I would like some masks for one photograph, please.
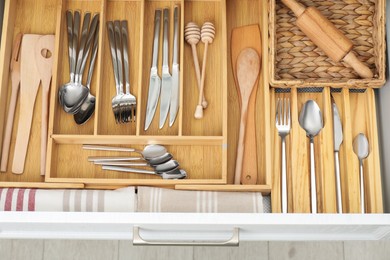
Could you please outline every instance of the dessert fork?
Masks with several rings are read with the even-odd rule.
[[[286,150],[285,137],[289,134],[291,127],[290,104],[289,98],[278,98],[276,105],[276,116],[275,120],[278,133],[281,138],[282,144],[282,173],[281,177],[282,181],[282,213],[287,213],[287,184],[286,161]]]

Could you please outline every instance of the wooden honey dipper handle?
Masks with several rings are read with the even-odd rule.
[[[306,8],[294,0],[282,0],[283,3],[292,10],[297,17],[296,24],[316,45],[324,51],[326,55],[330,57],[333,61],[338,62],[343,59],[348,64],[363,78],[372,78],[373,74],[367,66],[356,58],[351,52],[353,45],[351,41],[324,16],[321,13],[318,9],[311,7]]]
[[[200,91],[201,85],[201,74],[199,64],[196,47],[201,38],[201,32],[199,27],[196,23],[192,22],[189,22],[186,26],[185,28],[184,35],[186,42],[191,46],[196,76],[198,90]],[[203,108],[207,108],[208,104],[204,96],[203,97],[202,106]]]
[[[215,30],[214,26],[211,22],[207,22],[202,26],[201,35],[201,39],[204,44],[205,42],[205,47],[204,51],[202,67],[201,80],[201,85],[199,92],[198,104],[195,112],[194,117],[198,119],[203,118],[203,109],[202,102],[204,95],[204,85],[206,68],[207,60],[208,45],[212,43],[214,39],[215,35]]]

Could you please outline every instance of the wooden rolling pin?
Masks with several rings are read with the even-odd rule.
[[[294,0],[282,0],[283,3],[293,11],[297,18],[296,23],[299,28],[320,48],[324,51],[326,55],[330,57],[333,61],[338,62],[342,60],[348,64],[363,78],[372,78],[373,74],[370,69],[355,56],[351,51],[353,47],[353,43],[325,17],[321,13],[321,12],[314,7],[307,7],[307,8]]]

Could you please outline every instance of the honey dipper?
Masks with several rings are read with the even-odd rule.
[[[373,74],[369,68],[363,63],[352,53],[353,43],[338,29],[324,16],[323,16],[319,10],[313,7],[307,7],[307,8],[294,0],[282,0],[283,3],[293,11],[297,18],[296,23],[299,28],[320,48],[324,51],[326,55],[336,62],[342,60],[348,64],[363,78],[372,78]]]
[[[196,47],[201,38],[201,32],[199,27],[196,23],[192,22],[190,22],[186,25],[185,29],[184,34],[186,42],[190,45],[191,45],[193,58],[197,81],[197,85],[200,92],[201,84],[201,78],[199,64]],[[206,108],[208,104],[204,96],[201,98],[203,99],[202,106],[204,108]]]
[[[200,86],[198,103],[194,116],[195,118],[199,119],[203,117],[203,110],[202,99],[204,96],[204,91],[205,71],[207,59],[208,45],[212,43],[214,39],[215,35],[215,28],[212,22],[205,22],[202,27],[201,32],[201,39],[202,41],[205,45],[203,59],[201,78],[201,82]]]

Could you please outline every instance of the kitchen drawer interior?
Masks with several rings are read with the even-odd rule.
[[[54,62],[50,103],[49,134],[46,165],[46,177],[40,175],[40,155],[41,111],[41,90],[39,90],[34,110],[34,114],[24,173],[18,176],[11,172],[19,111],[17,107],[7,173],[0,175],[0,182],[43,183],[49,187],[59,187],[57,183],[68,184],[112,188],[127,185],[171,186],[185,184],[200,190],[202,185],[227,186],[215,184],[233,184],[236,163],[240,116],[239,101],[233,75],[231,55],[231,34],[236,27],[257,24],[261,32],[261,69],[257,83],[256,110],[257,185],[271,188],[273,212],[281,212],[281,141],[275,126],[275,109],[278,98],[289,98],[291,102],[291,131],[287,138],[287,162],[288,206],[289,212],[310,212],[310,160],[309,139],[299,124],[299,114],[304,103],[309,99],[315,100],[323,113],[324,127],[314,139],[316,169],[318,213],[336,213],[336,194],[334,168],[332,102],[336,102],[343,127],[344,139],[339,151],[343,210],[349,213],[360,213],[359,161],[353,150],[353,140],[360,131],[367,136],[370,146],[370,153],[364,161],[365,191],[367,212],[379,213],[383,212],[374,90],[370,89],[356,89],[323,87],[303,90],[302,88],[276,89],[269,86],[268,2],[259,0],[81,0],[36,1],[20,0],[11,3],[8,19],[8,30],[2,52],[2,85],[0,91],[0,123],[6,122],[6,113],[10,97],[9,63],[13,41],[17,33],[56,34],[56,58]],[[78,126],[71,115],[64,112],[58,101],[58,89],[69,80],[69,68],[65,11],[69,9],[100,14],[100,25],[98,42],[99,49],[91,85],[91,93],[96,96],[96,109],[90,120]],[[179,108],[176,120],[172,127],[168,126],[169,116],[163,128],[159,130],[159,104],[149,130],[144,130],[152,53],[155,9],[170,8],[169,50],[173,47],[173,10],[176,5],[180,6],[179,40],[180,92]],[[187,173],[187,180],[164,180],[157,176],[103,170],[88,161],[88,156],[124,156],[118,152],[82,150],[82,144],[108,145],[130,147],[142,149],[149,144],[163,144]],[[116,124],[110,102],[116,93],[106,21],[127,20],[129,32],[130,91],[137,97],[137,115],[135,123]],[[185,26],[191,20],[200,26],[208,20],[214,23],[216,31],[214,40],[208,49],[207,65],[205,71],[205,96],[208,102],[203,119],[195,119],[194,114],[198,98],[197,82],[191,48],[184,38]],[[162,69],[162,49],[163,27],[161,22],[158,71]],[[199,63],[202,68],[204,44],[200,42],[197,46]],[[89,60],[83,77],[87,77]],[[172,55],[170,51],[168,60],[171,66]],[[256,190],[250,184],[248,190]]]
[[[360,190],[359,163],[358,158],[354,151],[353,144],[354,138],[360,133],[365,133],[369,142],[369,156],[363,161],[365,190],[365,204],[367,212],[376,213],[383,212],[381,193],[381,185],[379,163],[379,152],[376,120],[371,116],[376,114],[375,107],[375,97],[373,89],[335,89],[327,87],[324,88],[312,88],[272,89],[271,98],[271,130],[275,144],[272,148],[273,159],[272,206],[274,212],[281,212],[281,140],[275,125],[276,102],[290,99],[291,109],[291,132],[286,136],[288,199],[288,212],[311,212],[310,163],[310,140],[300,124],[300,114],[306,101],[313,100],[317,103],[321,111],[323,119],[323,127],[318,135],[314,137],[314,149],[317,203],[318,213],[337,213],[334,143],[333,122],[333,102],[337,105],[343,130],[343,141],[339,149],[340,177],[343,212],[360,213]]]

